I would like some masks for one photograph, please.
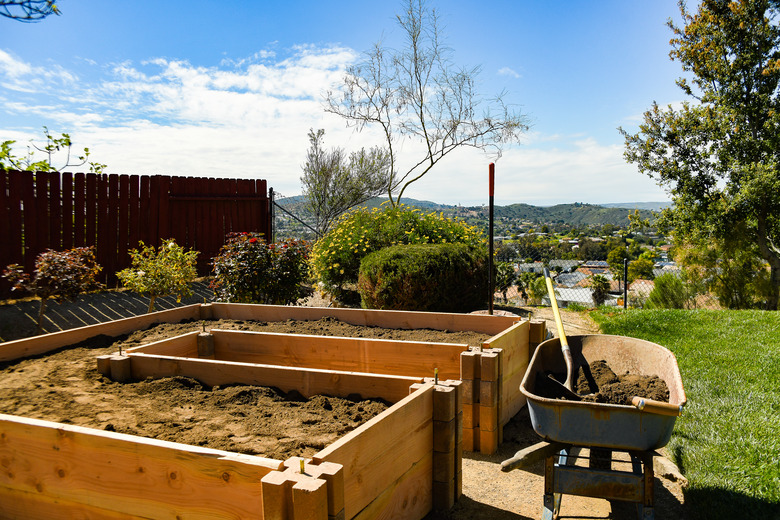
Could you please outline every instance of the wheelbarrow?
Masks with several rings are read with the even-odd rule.
[[[568,337],[575,371],[595,360],[605,360],[615,373],[626,373],[661,377],[669,388],[669,402],[646,407],[644,399],[634,399],[632,406],[548,398],[536,394],[537,378],[546,378],[548,373],[566,373],[566,367],[558,338],[552,338],[540,344],[533,355],[520,387],[521,392],[526,398],[533,429],[547,442],[537,445],[535,450],[523,450],[502,464],[502,469],[506,471],[540,458],[545,457],[545,490],[543,519],[557,518],[562,494],[571,494],[636,502],[640,518],[647,520],[654,518],[652,485],[653,481],[652,457],[658,454],[653,451],[666,445],[670,439],[675,421],[687,401],[675,356],[667,349],[654,343],[634,338],[606,335],[586,335]],[[615,451],[627,452],[631,470],[612,471],[611,455]],[[589,454],[588,469],[577,465],[577,460],[586,449]],[[536,452],[536,456],[529,456],[530,452]]]

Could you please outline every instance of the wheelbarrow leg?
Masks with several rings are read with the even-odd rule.
[[[545,492],[543,502],[542,520],[557,520],[560,513],[562,494],[554,492],[555,462],[556,456],[558,459],[558,464],[563,465],[567,464],[568,460],[568,449],[562,449],[557,455],[549,456],[545,459]]]
[[[646,452],[631,453],[631,459],[634,473],[639,474],[643,474],[643,484],[642,501],[636,504],[637,516],[639,520],[655,520],[654,509],[654,489],[653,456],[652,452],[644,451]]]

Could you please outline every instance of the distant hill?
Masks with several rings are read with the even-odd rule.
[[[643,203],[617,203],[600,205],[579,203],[565,204],[550,206],[536,206],[520,203],[503,206],[496,206],[494,210],[496,218],[537,223],[564,223],[575,226],[586,226],[610,224],[617,226],[625,226],[628,222],[628,213],[638,208],[642,217],[654,220],[653,211],[657,211],[670,204],[663,202],[645,202]],[[425,201],[408,198],[403,198],[402,203],[408,206],[419,208],[425,211],[440,211],[457,214],[470,211],[487,216],[488,209],[486,205],[469,207],[440,204],[430,201]],[[278,203],[287,207],[303,201],[301,195],[277,200]],[[388,200],[384,197],[377,197],[368,201],[363,205],[370,208],[377,207]]]
[[[601,206],[612,208],[624,208],[634,210],[634,209],[654,211],[660,211],[671,206],[672,202],[632,202],[628,203],[615,203],[601,204]]]

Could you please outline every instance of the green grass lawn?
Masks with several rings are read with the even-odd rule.
[[[677,358],[688,402],[675,427],[668,449],[691,484],[685,493],[687,509],[694,519],[780,519],[780,312],[736,311],[631,310],[613,313],[595,312],[590,315],[600,324],[603,333],[636,337],[651,341],[670,349]]]

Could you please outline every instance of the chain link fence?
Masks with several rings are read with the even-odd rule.
[[[677,263],[668,257],[668,246],[659,246],[657,237],[642,237],[642,251],[649,251],[653,260],[641,259],[610,265],[604,258],[607,252],[604,248],[594,247],[603,239],[593,237],[551,242],[550,236],[533,236],[499,237],[495,242],[497,272],[494,304],[518,307],[537,306],[550,306],[550,300],[543,274],[545,266],[550,271],[558,305],[563,308],[588,309],[599,307],[650,308],[655,307],[697,309],[717,309],[722,308],[716,295],[708,290],[706,280],[692,280]],[[274,241],[291,238],[317,241],[314,216],[306,209],[301,196],[286,197],[277,192],[272,194]],[[485,222],[476,222],[479,227]]]
[[[661,259],[651,264],[652,268],[648,269],[645,261],[641,276],[637,276],[632,268],[633,261],[626,260],[620,265],[611,265],[604,260],[526,258],[522,261],[499,262],[494,303],[517,307],[536,306],[547,306],[551,304],[544,277],[545,267],[550,271],[557,303],[561,308],[589,309],[601,306],[628,308],[650,308],[654,307],[694,309],[698,308],[715,309],[721,308],[717,297],[706,289],[706,284],[692,282],[675,262],[666,259],[664,254]]]

